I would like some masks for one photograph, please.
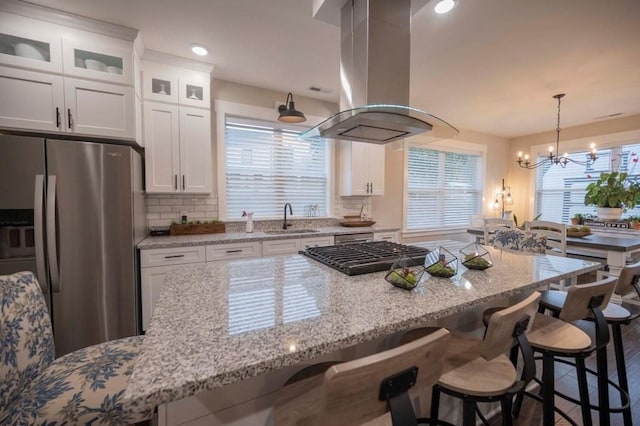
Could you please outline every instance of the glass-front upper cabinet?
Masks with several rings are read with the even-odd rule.
[[[101,80],[128,85],[133,85],[132,60],[133,56],[132,47],[121,44],[119,40],[111,39],[105,40],[105,37],[94,35],[95,40],[84,39],[80,41],[73,39],[63,39],[63,62],[65,74],[85,78]]]
[[[62,73],[61,38],[55,34],[55,25],[44,22],[0,12],[0,63],[13,66],[23,67],[50,72]]]
[[[187,76],[183,77],[181,76],[179,80],[179,103],[183,105],[206,108],[210,108],[210,82],[206,81],[204,77],[196,76]]]
[[[147,63],[144,67],[143,76],[143,98],[163,102],[178,103],[178,79],[177,74],[163,69],[159,66],[154,66]]]

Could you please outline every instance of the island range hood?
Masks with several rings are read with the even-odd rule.
[[[340,103],[341,111],[303,134],[302,138],[325,138],[384,144],[428,132],[428,141],[451,138],[458,134],[457,129],[439,118],[409,106],[411,0],[348,0],[341,10],[341,24]]]

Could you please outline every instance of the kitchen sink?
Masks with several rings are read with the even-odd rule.
[[[291,234],[308,233],[312,233],[319,232],[319,230],[313,229],[281,229],[283,230],[265,231],[266,234]]]

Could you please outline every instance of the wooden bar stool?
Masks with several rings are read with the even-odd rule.
[[[613,386],[620,393],[621,407],[609,408],[608,412],[622,412],[625,426],[632,426],[632,420],[629,396],[629,389],[621,326],[629,324],[640,315],[633,315],[625,308],[610,302],[602,312],[605,319],[611,328],[618,382],[608,381],[609,385]],[[540,307],[552,312],[554,316],[558,316],[566,303],[567,293],[560,291],[550,291],[542,292]],[[622,269],[614,292],[624,293],[630,288],[640,275],[640,263]],[[587,372],[598,375],[596,371],[587,368]],[[590,406],[599,410],[599,406]],[[592,320],[594,318],[586,318]]]
[[[430,419],[416,418],[409,394],[424,393],[436,383],[441,373],[444,357],[450,338],[450,333],[445,329],[439,329],[429,335],[404,345],[383,352],[345,363],[316,365],[305,368],[290,378],[279,392],[274,409],[274,424],[279,425],[375,425],[416,425],[420,423],[430,423]]]
[[[503,415],[503,425],[512,425],[512,404],[513,396],[520,392],[535,375],[535,365],[531,348],[527,340],[526,333],[531,328],[540,295],[536,292],[523,301],[511,307],[500,310],[492,316],[483,339],[460,333],[453,333],[446,353],[443,372],[433,390],[431,414],[432,419],[438,419],[440,392],[462,399],[463,403],[463,426],[473,426],[476,422],[477,403],[500,401]],[[522,379],[518,380],[516,369],[505,353],[515,346],[519,347],[525,361]],[[487,421],[480,414],[482,421]]]
[[[609,425],[607,381],[606,346],[609,341],[609,330],[601,309],[606,306],[616,285],[617,278],[609,278],[592,283],[572,286],[566,293],[566,298],[557,318],[541,314],[537,315],[532,329],[528,336],[534,351],[542,354],[543,365],[542,380],[543,424],[549,426],[554,425],[554,411],[560,412],[571,424],[577,424],[561,411],[555,408],[554,363],[557,357],[567,357],[575,359],[583,422],[585,426],[592,424],[586,376],[585,358],[595,352],[597,356],[600,417],[600,426]],[[569,323],[592,317],[596,325],[595,335],[593,339],[581,329]],[[515,405],[519,408],[522,394]],[[534,395],[528,394],[537,399]]]

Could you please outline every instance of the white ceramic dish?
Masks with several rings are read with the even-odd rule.
[[[84,60],[81,58],[77,58],[76,56],[75,61],[75,67],[82,68],[86,68]]]
[[[107,70],[109,73],[122,75],[122,68],[114,66],[107,66]]]
[[[33,59],[45,61],[46,59],[44,54],[36,47],[30,44],[21,42],[14,45],[14,52],[16,56],[25,57]]]
[[[91,59],[87,59],[86,58],[85,63],[87,69],[101,71],[105,72],[107,71],[107,67],[103,62],[96,60]]]

